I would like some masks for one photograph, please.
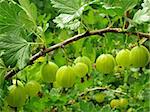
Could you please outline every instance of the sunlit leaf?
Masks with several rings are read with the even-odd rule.
[[[144,0],[144,3],[142,5],[143,9],[139,9],[135,14],[133,18],[133,21],[138,24],[140,24],[146,22],[150,22],[150,0]]]
[[[29,60],[29,56],[30,52],[29,47],[30,49],[30,44],[24,39],[23,38],[16,35],[16,37],[10,35],[8,36],[1,36],[0,39],[0,50],[3,50],[4,52],[2,56],[2,60],[3,58],[5,65],[6,63],[6,66],[14,67],[17,64],[20,69],[21,69],[25,66],[26,66]]]
[[[80,17],[84,9],[87,4],[83,4],[81,0],[51,0],[51,2],[55,8],[59,9],[59,10],[61,14],[54,19],[54,22],[58,24],[56,25],[61,28],[68,28],[72,29],[72,30],[77,28],[78,26],[79,28],[80,22],[81,21],[75,20],[79,17]]]

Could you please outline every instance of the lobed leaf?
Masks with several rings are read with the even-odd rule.
[[[9,33],[7,32],[11,33],[15,33],[15,34],[19,32],[20,32],[21,29],[22,31],[23,24],[22,26],[21,22],[18,17],[18,14],[21,9],[21,8],[16,5],[15,3],[5,1],[1,1],[3,2],[0,2],[0,34],[5,33]]]
[[[102,8],[106,9],[104,11],[104,13],[106,13],[112,16],[112,15],[116,15],[123,16],[125,12],[130,10],[134,8],[136,5],[138,1],[139,0],[105,0],[99,4],[102,4]]]
[[[29,2],[29,0],[19,0],[19,2],[21,6],[19,6],[23,9],[19,14],[19,16],[24,25],[27,30],[31,31],[35,29],[36,25],[37,13],[37,9],[35,5],[35,4]]]
[[[79,27],[80,23],[80,22],[77,18],[81,16],[84,9],[87,4],[84,4],[83,6],[82,0],[51,0],[51,2],[55,8],[59,9],[59,10],[61,14],[54,19],[54,21],[57,25],[58,27],[63,28],[70,28],[71,30],[76,29]]]
[[[1,36],[0,39],[0,51],[4,50],[2,51],[5,52],[1,55],[3,56],[1,56],[4,61],[4,62],[7,67],[11,66],[9,67],[13,67],[17,64],[20,69],[24,68],[27,64],[29,60],[29,56],[30,52],[29,47],[30,49],[30,44],[24,39],[23,38],[16,35],[16,37],[10,35],[8,36]]]
[[[144,0],[144,3],[142,5],[143,9],[139,9],[135,14],[133,18],[133,21],[138,24],[141,24],[145,22],[150,22],[150,0]]]

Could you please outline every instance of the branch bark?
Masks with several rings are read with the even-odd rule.
[[[144,38],[143,37],[150,39],[150,34],[139,32],[133,32],[125,31],[120,28],[104,28],[106,29],[102,29],[93,31],[88,31],[84,33],[76,35],[70,38],[65,40],[66,41],[61,42],[50,47],[45,49],[45,50],[39,52],[31,57],[30,62],[28,65],[34,64],[33,63],[34,61],[41,56],[44,56],[45,54],[55,50],[59,48],[64,47],[64,46],[74,42],[75,41],[80,40],[78,39],[86,38],[92,35],[103,35],[103,34],[108,32],[117,33],[122,33],[126,34],[131,35],[131,34],[136,35],[140,38]],[[16,70],[12,70],[8,72],[5,76],[5,79],[9,79],[21,70],[17,69],[14,69]]]

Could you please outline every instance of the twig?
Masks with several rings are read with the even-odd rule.
[[[82,96],[87,94],[88,93],[92,91],[101,90],[108,90],[109,88],[109,86],[105,87],[98,87],[87,89],[83,92],[78,95],[78,96]]]
[[[89,93],[90,92],[99,90],[104,91],[106,90],[111,91],[115,93],[123,94],[124,95],[128,95],[126,93],[118,90],[114,90],[110,88],[109,87],[111,86],[108,86],[104,87],[98,87],[90,88],[86,89],[86,90],[78,95],[79,96],[83,96]]]

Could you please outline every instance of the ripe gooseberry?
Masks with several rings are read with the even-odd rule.
[[[41,87],[39,83],[35,81],[29,81],[25,86],[26,93],[30,96],[33,97],[31,96],[36,96],[39,91],[40,91]]]
[[[147,48],[145,46],[141,45],[139,46],[135,46],[137,47],[132,48],[130,55],[130,60],[133,67],[143,67],[147,65],[149,61],[149,52]]]
[[[126,107],[128,104],[128,100],[124,98],[120,98],[122,99],[119,99],[119,104],[121,108],[124,107]]]
[[[84,77],[88,72],[88,66],[86,64],[82,63],[78,62],[80,63],[76,63],[75,66],[73,66],[75,72],[78,77]]]
[[[88,72],[91,72],[92,68],[92,64],[91,60],[87,57],[85,56],[81,56],[83,57],[79,57],[75,59],[74,63],[79,63],[80,62],[86,64],[88,67]]]
[[[45,63],[42,68],[41,70],[41,74],[44,81],[50,83],[54,82],[56,79],[56,73],[58,69],[58,67],[55,63],[51,62],[47,62],[49,63]]]
[[[9,105],[13,107],[20,107],[24,105],[26,100],[26,95],[25,88],[21,86],[17,85],[19,86],[13,85],[8,88],[10,88],[8,96],[7,95],[6,100],[8,104]]]
[[[96,69],[100,72],[105,74],[110,73],[114,70],[115,64],[115,60],[113,56],[109,54],[103,54],[99,56],[96,61]]]
[[[62,87],[67,88],[72,87],[75,82],[75,78],[76,76],[73,68],[69,66],[63,66],[59,68],[56,74],[56,81],[58,84],[59,85]]]
[[[110,106],[113,108],[118,108],[119,106],[119,102],[120,104],[119,99],[113,99],[112,101],[111,99]]]
[[[97,93],[97,95],[96,93],[94,97],[95,99],[98,103],[99,103],[103,102],[105,98],[105,94],[103,93]]]
[[[116,61],[118,65],[120,65],[124,67],[126,67],[130,66],[130,51],[127,49],[121,49],[123,50],[119,51],[116,57]]]

